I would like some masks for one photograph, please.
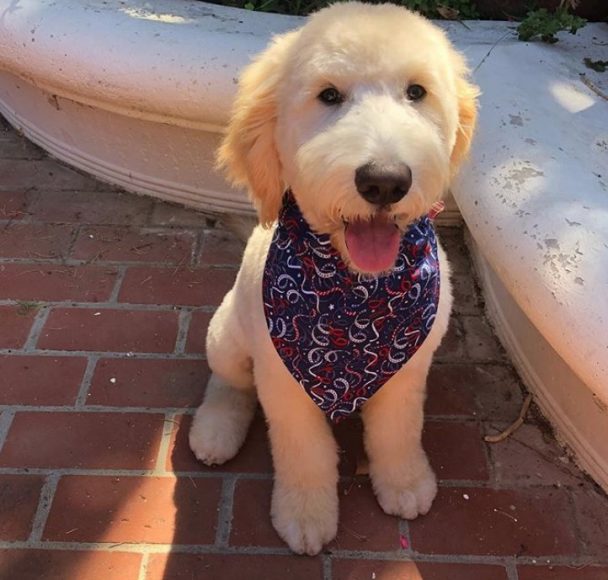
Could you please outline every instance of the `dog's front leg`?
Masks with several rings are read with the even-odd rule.
[[[271,514],[273,525],[278,533],[295,553],[317,554],[337,534],[338,510],[337,482],[338,478],[338,461],[337,446],[325,416],[287,372],[278,365],[261,365],[255,369],[259,398],[267,418],[275,472]]]
[[[428,512],[437,491],[436,479],[421,444],[421,434],[423,423],[423,408],[425,396],[425,387],[428,364],[411,365],[411,362],[377,392],[366,404],[362,411],[365,433],[365,445],[370,464],[370,474],[374,490],[380,505],[386,513],[409,519]]]

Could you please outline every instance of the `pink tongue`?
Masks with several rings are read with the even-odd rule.
[[[375,273],[391,269],[395,265],[400,243],[400,233],[395,224],[382,217],[376,216],[369,221],[358,221],[347,224],[345,232],[345,238],[350,257],[357,269],[371,273]]]

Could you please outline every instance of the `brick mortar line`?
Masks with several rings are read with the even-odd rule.
[[[173,312],[183,308],[193,312],[214,313],[218,306],[208,305],[203,305],[199,306],[193,305],[159,304],[148,304],[121,302],[81,302],[68,300],[64,301],[53,301],[39,300],[35,302],[42,304],[44,307],[53,308],[103,310],[126,310],[149,311],[169,311]],[[13,299],[0,299],[0,306],[19,306],[20,301]]]
[[[176,354],[185,354],[186,350],[186,345],[190,328],[192,317],[192,313],[188,308],[183,308],[179,311],[178,320],[178,329],[174,352]]]
[[[230,536],[232,527],[234,500],[235,488],[238,475],[228,476],[223,478],[217,517],[217,525],[215,541],[215,545],[222,548],[229,547]]]
[[[32,543],[41,541],[43,531],[47,521],[55,494],[60,476],[55,473],[48,475],[41,491],[38,506],[33,520],[32,529],[28,542]]]
[[[292,551],[285,547],[237,546],[219,547],[208,544],[197,545],[193,544],[174,544],[162,543],[154,544],[131,542],[76,542],[42,541],[31,542],[23,541],[0,541],[0,549],[31,549],[79,551],[124,552],[147,554],[164,554],[168,553],[185,554],[253,555],[288,556],[296,557]],[[513,556],[454,555],[450,554],[416,554],[410,557],[396,551],[371,551],[333,550],[329,559],[351,559],[390,561],[482,565],[496,565],[506,567],[513,561]],[[596,559],[590,557],[563,556],[555,557],[545,556],[537,557],[527,556],[517,558],[516,565],[547,566],[546,559],[551,557],[551,565],[564,566],[606,565],[608,558]]]
[[[114,285],[107,300],[109,304],[118,303],[118,299],[126,274],[127,270],[127,266],[123,265],[118,266],[115,280]]]
[[[36,313],[26,341],[22,349],[26,353],[35,352],[37,343],[52,309],[46,306],[42,306]]]
[[[407,549],[402,549],[404,554],[413,554],[412,550],[411,535],[409,526],[409,522],[405,519],[399,518],[398,523],[398,531],[400,535],[399,541],[401,540],[401,536],[405,537],[408,541],[408,545]]]
[[[137,360],[150,359],[175,360],[198,360],[205,361],[206,357],[201,354],[192,353],[178,354],[171,352],[156,352],[158,353],[140,352],[96,351],[66,350],[38,349],[28,351],[13,349],[0,349],[0,355],[21,356],[30,356],[34,355],[48,357],[92,357],[114,359],[133,359]]]
[[[85,408],[87,397],[98,360],[97,356],[92,356],[87,360],[87,364],[76,399],[75,398],[74,408],[80,410]]]
[[[172,436],[176,422],[177,413],[169,412],[165,414],[163,421],[163,428],[154,469],[153,471],[155,475],[164,475],[172,472],[167,472],[166,467],[166,462]]]
[[[519,580],[519,575],[517,571],[517,567],[515,559],[511,558],[508,562],[505,563],[505,566],[508,580]]]
[[[201,258],[207,237],[204,231],[199,231],[195,238],[191,248],[190,265],[191,268],[196,268],[201,266]]]
[[[12,264],[37,266],[48,265],[71,267],[76,267],[89,266],[103,268],[138,267],[146,267],[169,270],[176,270],[180,271],[187,270],[191,272],[215,270],[234,271],[238,270],[239,266],[231,263],[216,263],[190,265],[186,266],[181,261],[163,261],[119,260],[100,260],[84,259],[43,257],[41,258],[0,257],[0,264]],[[192,258],[187,258],[188,263]]]
[[[149,469],[92,468],[64,468],[42,467],[0,467],[0,475],[45,475],[56,474],[64,476],[107,477],[142,477],[213,479],[233,478],[237,480],[244,480],[273,481],[273,472],[242,472],[216,471],[177,471]],[[464,488],[470,491],[478,489],[490,489],[496,491],[521,491],[532,490],[541,491],[555,488],[550,485],[546,485],[519,483],[513,483],[502,486],[491,485],[487,482],[466,481],[458,480],[439,481],[439,487],[447,489]],[[338,480],[342,483],[350,483],[353,477],[343,476]],[[562,486],[563,490],[568,486]]]
[[[323,565],[322,576],[323,580],[332,580],[333,576],[332,567],[332,556],[324,554],[322,556],[322,567]]]
[[[123,414],[152,414],[165,415],[169,413],[177,415],[192,415],[196,412],[196,407],[182,408],[172,407],[174,408],[137,407],[127,406],[123,407],[117,406],[118,407],[95,405],[87,405],[85,404],[81,407],[74,405],[49,405],[45,406],[11,405],[0,405],[0,411],[28,412],[37,413],[108,413]]]
[[[3,410],[0,414],[0,451],[1,451],[5,442],[11,427],[15,414],[15,409],[10,409]]]
[[[142,556],[138,577],[138,580],[146,580],[147,576],[149,562],[150,554],[145,552]]]

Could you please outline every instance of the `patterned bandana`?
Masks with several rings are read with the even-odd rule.
[[[437,311],[440,283],[437,243],[432,220],[436,211],[409,226],[402,238],[396,265],[389,274],[375,278],[368,278],[351,272],[331,244],[328,235],[314,233],[303,217],[292,194],[287,192],[265,265],[263,283],[263,301],[268,328],[273,344],[286,367],[316,404],[336,423],[358,409],[394,375],[416,352],[430,332]]]

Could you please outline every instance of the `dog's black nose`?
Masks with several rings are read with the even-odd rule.
[[[355,176],[355,184],[358,191],[365,200],[373,204],[383,206],[395,203],[404,197],[408,192],[412,183],[412,174],[410,168],[405,164],[399,164],[390,168],[381,167],[371,162],[356,169]]]

